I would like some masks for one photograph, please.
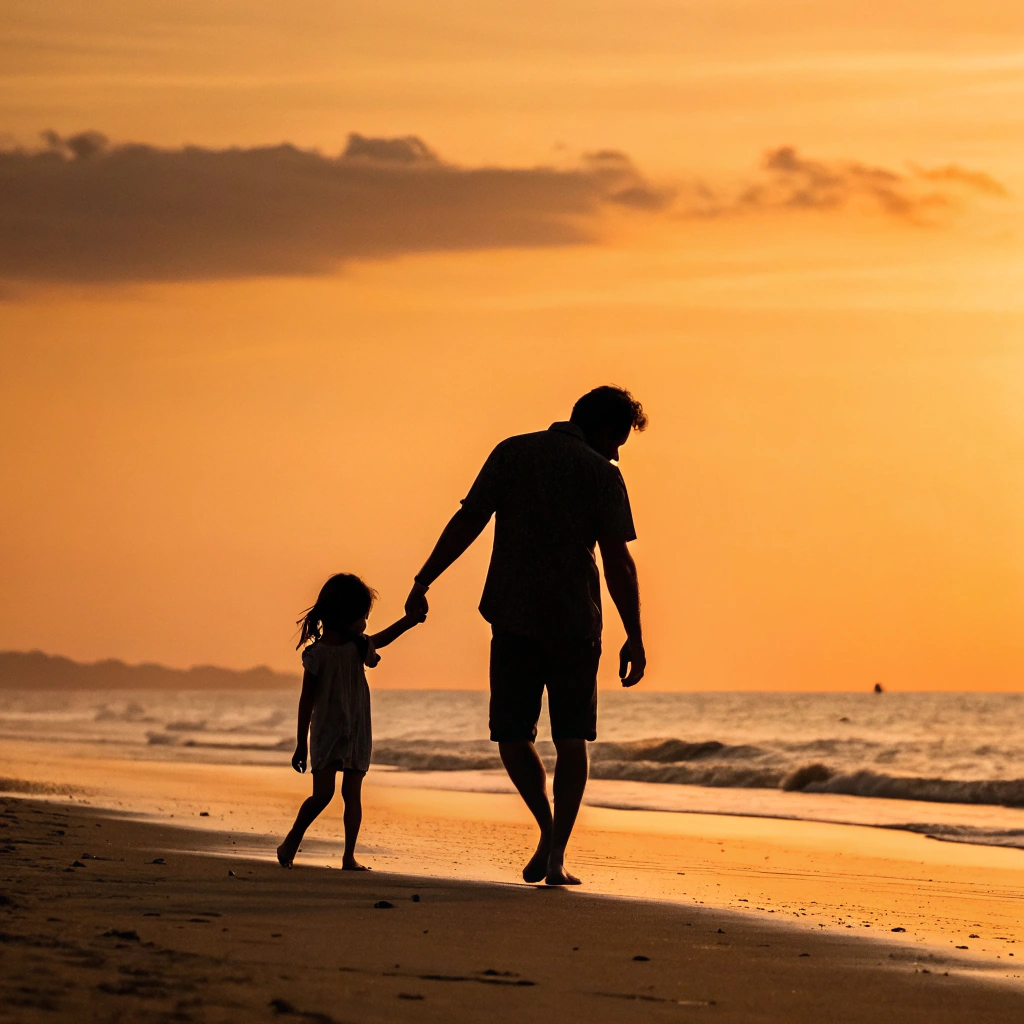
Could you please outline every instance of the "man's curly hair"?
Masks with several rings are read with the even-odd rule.
[[[648,418],[640,402],[635,399],[628,390],[614,386],[600,386],[582,396],[574,405],[570,420],[587,434],[606,429],[624,437],[632,430],[644,431],[648,424]]]

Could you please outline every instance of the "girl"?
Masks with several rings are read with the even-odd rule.
[[[354,852],[361,821],[361,783],[370,763],[371,745],[370,695],[363,666],[374,668],[380,660],[376,650],[387,645],[426,617],[407,615],[373,636],[365,636],[367,619],[377,594],[355,575],[340,573],[328,578],[315,603],[298,622],[301,628],[299,649],[310,640],[314,641],[302,653],[304,673],[298,708],[297,746],[291,762],[296,772],[305,773],[308,759],[313,775],[313,794],[301,806],[291,830],[276,851],[280,865],[290,868],[306,829],[333,799],[337,773],[341,770],[345,837],[343,870],[368,870],[356,861]],[[307,734],[311,734],[312,756],[308,757]]]

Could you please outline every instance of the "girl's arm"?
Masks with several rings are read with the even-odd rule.
[[[309,670],[304,670],[302,688],[298,704],[297,739],[296,749],[292,759],[292,766],[298,773],[304,773],[307,767],[308,753],[308,736],[317,685],[317,677],[311,674]]]
[[[379,649],[391,643],[404,633],[425,620],[425,616],[416,616],[407,614],[381,631],[369,637],[370,641],[375,649]]]

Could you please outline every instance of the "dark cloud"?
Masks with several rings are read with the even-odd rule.
[[[735,189],[716,188],[704,183],[694,185],[681,197],[680,210],[688,215],[701,216],[733,215],[768,210],[806,210],[829,211],[851,208],[872,210],[918,224],[936,224],[946,214],[962,207],[973,198],[981,196],[1004,198],[1009,194],[1003,186],[988,175],[951,165],[943,168],[926,169],[911,164],[905,173],[849,161],[820,161],[804,157],[791,145],[766,152],[759,176]]]
[[[94,131],[88,131],[64,138],[52,131],[42,132],[42,138],[50,152],[80,160],[86,160],[103,152],[109,147],[109,139],[101,133]]]
[[[353,133],[340,157],[330,157],[291,146],[214,150],[192,147],[170,150],[135,144],[113,145],[97,131],[66,137],[47,132],[43,151],[0,151],[0,280],[124,281],[190,279],[329,272],[346,260],[381,258],[412,252],[587,243],[598,239],[601,210],[613,205],[648,211],[663,209],[670,197],[651,188],[623,154],[610,151],[590,155],[575,169],[467,169],[444,162],[418,138],[367,138]]]
[[[242,149],[164,149],[138,144],[112,144],[100,133],[91,131],[65,137],[46,132],[42,150],[0,150],[0,281],[148,281],[329,273],[349,260],[385,258],[415,252],[594,243],[602,238],[602,212],[615,209],[682,217],[740,216],[769,211],[872,211],[913,224],[937,224],[971,200],[1006,197],[1004,186],[985,174],[952,165],[933,169],[912,166],[901,172],[851,161],[813,161],[788,145],[768,152],[757,175],[732,187],[700,181],[671,190],[651,186],[623,152],[608,149],[585,155],[575,169],[464,168],[444,161],[418,137],[374,138],[353,134],[337,158],[287,145]]]
[[[350,133],[347,145],[342,155],[347,160],[363,160],[407,165],[420,164],[438,165],[440,161],[436,155],[422,140],[415,136],[409,136],[394,138],[377,138],[365,137],[357,133]]]

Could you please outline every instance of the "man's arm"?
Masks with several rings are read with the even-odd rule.
[[[428,610],[426,595],[427,589],[448,567],[462,555],[481,533],[491,516],[469,511],[464,507],[454,514],[444,529],[429,557],[415,578],[415,582],[405,604],[406,614],[414,617],[425,616]]]
[[[627,639],[620,652],[619,674],[624,688],[636,685],[643,677],[647,665],[642,636],[639,590],[636,566],[625,541],[599,542],[607,587],[625,628]]]

